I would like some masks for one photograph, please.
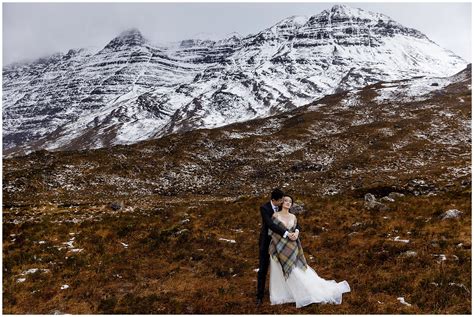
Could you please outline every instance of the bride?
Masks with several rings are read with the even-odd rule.
[[[341,304],[342,300],[342,294],[350,291],[350,286],[346,281],[338,282],[334,280],[326,280],[320,277],[312,268],[307,265],[301,244],[297,232],[292,234],[289,239],[281,236],[269,229],[271,240],[269,249],[270,257],[270,279],[269,283],[270,295],[270,301],[272,305],[295,302],[297,308],[308,305],[312,303],[324,303]],[[273,214],[273,222],[284,229],[293,232],[296,226],[297,220],[295,215],[289,213],[289,210],[293,203],[293,199],[286,194],[283,199],[282,210]]]

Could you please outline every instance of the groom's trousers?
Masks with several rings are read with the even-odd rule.
[[[261,234],[259,240],[259,268],[257,280],[258,281],[257,290],[257,299],[263,299],[266,281],[267,274],[270,262],[269,250],[270,240],[270,236]]]

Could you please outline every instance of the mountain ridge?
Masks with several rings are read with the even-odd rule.
[[[301,18],[289,17],[254,35],[243,37],[232,36],[218,41],[185,39],[178,47],[158,47],[149,43],[137,28],[126,30],[107,44],[103,49],[95,53],[85,50],[71,50],[66,54],[57,54],[40,62],[3,69],[4,83],[4,151],[22,153],[44,148],[60,150],[67,144],[74,143],[80,148],[95,148],[119,144],[127,144],[176,132],[199,128],[210,128],[270,115],[296,108],[334,92],[350,90],[380,81],[425,76],[437,77],[450,75],[464,68],[467,63],[452,53],[439,47],[419,32],[402,26],[386,16],[344,6],[335,6],[307,19],[306,24]]]

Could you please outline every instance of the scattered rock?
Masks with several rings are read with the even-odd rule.
[[[184,233],[189,232],[189,229],[184,229],[180,230],[173,235],[177,236],[180,235]]]
[[[383,197],[379,200],[386,202],[392,202],[396,201],[394,199],[387,196]]]
[[[33,274],[35,273],[40,269],[34,268],[30,269],[29,269],[23,272],[22,275]]]
[[[458,218],[464,213],[456,209],[452,209],[447,211],[442,215],[442,219],[449,219]]]
[[[459,287],[463,289],[469,294],[470,294],[470,291],[469,290],[464,284],[451,282],[451,283],[448,284],[451,286],[455,286]]]
[[[323,169],[323,165],[321,164],[306,162],[297,162],[299,163],[295,163],[291,168],[292,172],[311,171],[322,171]]]
[[[404,298],[405,297],[398,297],[397,299],[400,303],[405,305],[407,306],[411,306],[411,304],[407,303]]]
[[[386,205],[376,201],[372,201],[374,202],[366,202],[365,205],[366,209],[370,210],[381,211],[387,211],[388,209],[388,207]]]
[[[121,200],[120,202],[113,202],[109,204],[111,205],[109,205],[112,210],[116,211],[120,210],[124,208],[124,204]]]
[[[389,193],[388,197],[394,199],[404,197],[405,195],[401,193],[396,192],[393,192]]]
[[[364,199],[365,201],[370,203],[371,202],[375,202],[376,200],[375,196],[373,194],[369,193],[367,193],[364,197]]]
[[[432,256],[437,257],[438,257],[437,262],[440,263],[444,261],[446,261],[447,258],[446,255],[442,254],[432,254]]]
[[[408,182],[408,183],[406,187],[407,190],[412,193],[416,196],[423,195],[427,195],[430,193],[434,193],[435,189],[434,185],[427,184],[426,181],[419,179],[413,179]]]
[[[424,185],[427,183],[423,180],[419,179],[413,179],[408,182],[412,185]]]
[[[386,206],[386,205],[379,202],[378,203],[374,195],[370,193],[368,193],[364,196],[365,204],[365,208],[369,210],[382,211],[386,211],[390,209]]]
[[[231,243],[236,243],[236,241],[231,239],[230,241],[230,239],[220,238],[218,239],[221,241],[225,241]]]
[[[299,203],[294,203],[290,209],[289,211],[294,214],[301,214],[305,212],[304,205],[303,203],[297,204]]]
[[[394,241],[406,243],[409,243],[409,240],[404,240],[399,238],[401,237],[397,236],[392,240]]]
[[[50,271],[49,269],[43,269],[33,268],[22,272],[20,275],[24,275],[33,274],[39,271],[42,272],[46,273]]]

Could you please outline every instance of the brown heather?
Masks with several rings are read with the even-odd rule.
[[[53,152],[42,151],[3,161],[3,314],[54,313],[87,314],[373,314],[471,314],[471,151],[470,128],[465,126],[471,119],[471,94],[467,81],[451,85],[424,101],[404,101],[381,104],[374,102],[376,84],[359,91],[360,105],[349,108],[341,106],[346,93],[329,96],[314,104],[272,118],[236,124],[212,130],[197,130],[132,145],[85,151]],[[344,295],[342,305],[313,305],[296,310],[293,304],[270,306],[268,298],[260,309],[255,304],[260,218],[258,206],[266,201],[272,188],[279,186],[291,193],[305,211],[297,216],[302,227],[301,240],[309,264],[324,279],[347,280],[353,291]],[[371,192],[386,207],[380,210],[367,208],[364,195]],[[442,220],[442,214],[451,209],[462,211],[461,217]],[[404,193],[392,203],[381,199],[392,192]],[[356,126],[350,124],[362,118],[371,119]],[[50,270],[25,274],[31,268]],[[397,297],[403,297],[411,306],[400,304]]]

